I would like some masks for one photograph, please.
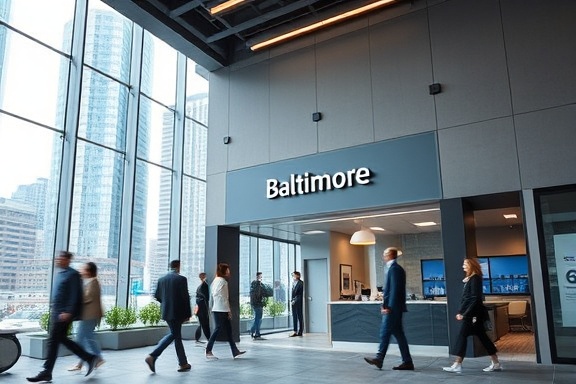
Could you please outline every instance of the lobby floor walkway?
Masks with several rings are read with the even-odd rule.
[[[286,333],[267,336],[267,340],[253,341],[243,335],[239,348],[248,352],[240,358],[234,360],[226,343],[217,343],[213,352],[220,360],[207,362],[204,357],[204,348],[191,341],[184,342],[192,371],[178,374],[174,349],[171,345],[156,363],[156,375],[149,371],[143,359],[154,348],[150,347],[119,351],[104,351],[106,363],[88,378],[84,378],[83,373],[68,372],[66,369],[78,360],[74,355],[58,358],[53,376],[53,383],[122,383],[126,384],[157,383],[260,384],[339,383],[353,384],[388,383],[448,383],[476,384],[481,383],[523,384],[538,383],[573,384],[576,379],[576,365],[538,365],[532,362],[503,360],[504,371],[488,373],[482,371],[489,360],[485,357],[465,360],[462,374],[453,374],[442,371],[442,367],[451,364],[447,356],[414,356],[416,371],[393,371],[392,366],[399,364],[399,356],[389,355],[386,359],[382,370],[366,364],[363,359],[366,354],[355,352],[331,350],[325,335],[305,335],[301,338],[289,338]],[[41,368],[43,361],[22,356],[17,364],[8,371],[0,375],[0,384],[25,383],[25,377],[35,375]]]

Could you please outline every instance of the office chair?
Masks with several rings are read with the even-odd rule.
[[[528,331],[528,327],[525,325],[524,320],[527,316],[526,311],[527,305],[527,301],[510,301],[508,305],[508,319],[510,330],[512,331],[514,326],[515,327],[521,326],[521,330]],[[520,320],[520,324],[513,324],[513,320]]]

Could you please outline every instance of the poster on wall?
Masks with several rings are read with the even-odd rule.
[[[563,234],[561,235],[554,235],[554,246],[560,297],[562,320],[563,327],[576,327],[576,234]]]

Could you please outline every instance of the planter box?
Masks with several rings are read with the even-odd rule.
[[[113,331],[109,330],[103,331],[97,331],[97,335],[102,349],[120,350],[134,348],[156,345],[162,337],[169,333],[169,328],[166,326],[156,326],[154,327],[130,328]],[[182,328],[182,335],[184,340],[190,340],[194,339],[194,335],[197,325],[193,323],[185,323]]]
[[[26,335],[17,335],[20,342],[23,356],[27,356],[33,358],[47,360],[48,338],[47,334],[28,334]],[[60,344],[58,356],[67,356],[73,354],[67,348]]]

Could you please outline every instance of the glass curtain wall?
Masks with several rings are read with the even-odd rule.
[[[60,0],[58,6],[43,0],[0,0],[0,180],[0,320],[16,311],[32,310],[39,315],[48,309],[54,256],[59,250],[68,249],[76,255],[73,267],[91,260],[98,265],[104,303],[107,309],[115,305],[139,307],[150,302],[157,279],[166,272],[169,260],[181,258],[184,276],[196,279],[204,264],[204,243],[208,85],[206,71],[166,44],[98,0]]]
[[[253,315],[250,303],[250,284],[255,279],[257,271],[263,273],[263,282],[273,287],[273,297],[268,299],[264,312],[264,318],[262,324],[262,329],[282,329],[290,327],[290,308],[289,304],[292,282],[291,273],[295,270],[300,270],[301,265],[300,250],[300,245],[279,240],[258,237],[242,234],[240,238],[240,274],[239,278],[240,292],[241,332],[247,332],[252,324]]]
[[[574,347],[576,343],[576,270],[576,185],[560,188],[547,189],[535,191],[535,198],[542,263],[543,276],[545,280],[547,313],[553,363],[576,363],[576,351]]]

